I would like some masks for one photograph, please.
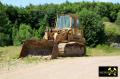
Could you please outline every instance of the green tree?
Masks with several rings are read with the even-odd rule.
[[[7,6],[6,8],[6,12],[5,10],[7,17],[8,15],[8,17],[12,24],[14,24],[18,18],[18,15],[17,8],[12,6]]]
[[[118,12],[116,21],[114,22],[119,25],[120,25],[120,12]]]
[[[0,11],[0,46],[3,46],[11,44],[11,39],[12,41],[11,34],[11,27],[10,22],[8,18],[5,13]]]
[[[39,36],[38,36],[41,40],[43,37],[46,26],[41,26],[38,30],[38,31]]]
[[[10,45],[10,36],[8,34],[2,33],[0,31],[0,46],[3,46]]]
[[[15,30],[17,29],[13,28],[13,35],[14,35],[16,36],[12,38],[14,38],[14,45],[20,45],[21,44],[26,40],[30,39],[32,36],[32,30],[30,26],[25,24],[20,24],[19,30]],[[15,33],[16,31],[16,35]]]
[[[104,32],[104,27],[101,17],[94,12],[84,9],[85,10],[83,10],[79,13],[81,25],[83,27],[85,36],[87,43],[88,46],[92,46],[93,47],[97,45],[98,44],[99,44],[103,43],[105,38],[104,37],[105,33]]]
[[[0,12],[0,32],[2,32],[8,34],[11,32],[11,27],[10,24],[9,26],[10,22],[8,18],[4,12]]]

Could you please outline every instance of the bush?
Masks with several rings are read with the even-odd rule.
[[[46,26],[41,26],[38,30],[40,40],[41,39],[42,39],[44,35],[45,27]]]
[[[116,21],[114,22],[118,25],[120,25],[120,12],[118,12]]]
[[[107,39],[106,38],[106,43],[110,45],[112,43],[120,43],[120,29],[119,25],[118,25],[114,23],[108,22],[104,22],[105,26],[105,31]]]
[[[42,39],[44,35],[45,30],[45,26],[41,26],[38,30],[34,29],[33,32],[33,37],[31,38],[36,39]]]
[[[10,36],[8,34],[0,33],[0,46],[4,46],[9,45],[10,41]]]
[[[108,17],[103,17],[102,20],[104,22],[109,22],[110,21]]]
[[[13,29],[13,39],[14,45],[18,45],[22,44],[25,40],[30,39],[32,36],[32,30],[30,26],[25,24],[20,24],[19,30],[18,30],[14,28]]]
[[[97,45],[98,44],[104,43],[105,37],[104,29],[104,25],[100,16],[94,12],[84,9],[79,13],[81,25],[82,28],[83,26],[84,35],[85,33],[86,43],[87,45],[93,47]]]
[[[33,29],[33,37],[31,38],[36,39],[42,39],[46,28],[47,25],[48,27],[48,22],[47,21],[48,17],[47,19],[48,15],[45,15],[43,19],[40,19],[40,23],[39,21],[38,25],[39,26],[36,30],[36,28]]]

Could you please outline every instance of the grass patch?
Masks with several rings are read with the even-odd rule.
[[[36,64],[43,61],[48,61],[50,57],[48,56],[43,56],[45,57],[39,56],[28,56],[22,59],[18,59],[22,46],[7,46],[9,47],[5,46],[7,47],[0,47],[0,70],[6,68],[4,69],[9,70],[14,67],[22,64]]]
[[[0,47],[0,70],[4,68],[7,68],[5,69],[9,70],[19,65],[24,64],[34,64],[34,63],[36,64],[40,62],[47,61],[49,61],[50,56],[42,56],[44,57],[40,56],[29,56],[22,59],[18,59],[21,49],[21,46],[10,46],[6,47]],[[87,55],[90,56],[107,56],[120,55],[120,49],[107,46],[108,45],[99,45],[95,48],[93,48],[87,47]]]
[[[32,63],[38,63],[43,61],[47,61],[50,60],[50,56],[32,56],[30,55],[22,59],[23,62],[27,64]]]
[[[9,46],[7,47],[0,47],[0,62],[4,62],[13,60],[18,58],[20,53],[21,47],[22,46]]]
[[[0,69],[3,69],[4,68],[8,70],[12,67],[10,66],[15,66],[18,62],[18,57],[20,53],[21,47],[22,46],[7,46],[9,47],[5,46],[7,47],[0,47]]]
[[[87,47],[87,55],[92,56],[113,56],[114,55],[115,56],[120,55],[120,48],[114,48],[107,45],[99,45],[95,48],[93,48]]]

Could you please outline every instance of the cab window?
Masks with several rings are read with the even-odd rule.
[[[80,23],[78,18],[76,21],[76,26],[79,27],[80,27]]]
[[[73,29],[74,27],[74,19],[72,17],[72,25],[71,23]]]

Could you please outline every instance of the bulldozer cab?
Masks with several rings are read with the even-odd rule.
[[[58,15],[57,18],[56,25],[57,29],[63,29],[74,28],[78,28],[80,25],[78,17],[74,15]]]
[[[72,29],[74,34],[77,33],[78,30],[80,26],[80,23],[78,17],[74,15],[58,15],[57,18],[56,25],[56,29],[60,30],[67,29],[69,30]]]

